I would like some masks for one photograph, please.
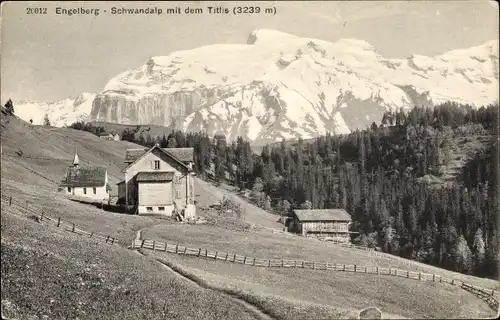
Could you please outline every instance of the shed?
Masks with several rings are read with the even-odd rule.
[[[350,236],[349,226],[351,223],[351,216],[343,209],[307,209],[301,210],[297,209],[293,211],[293,216],[288,227],[290,231],[300,233],[305,236],[309,236],[321,238],[332,238],[339,241],[346,242],[350,242]]]

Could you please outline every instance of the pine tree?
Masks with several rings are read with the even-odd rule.
[[[475,274],[477,275],[481,273],[481,270],[485,261],[485,244],[483,238],[483,234],[481,229],[479,229],[475,232],[473,246],[474,254]]]
[[[51,126],[51,124],[50,120],[48,116],[48,114],[45,114],[43,122],[44,127],[45,126]]]
[[[8,99],[8,100],[4,106],[9,114],[14,114],[14,107],[11,99]]]
[[[472,254],[466,240],[463,235],[460,235],[460,236],[458,240],[457,247],[455,255],[455,262],[457,267],[461,272],[470,273],[472,269]]]

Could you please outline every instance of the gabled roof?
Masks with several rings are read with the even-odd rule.
[[[293,210],[299,221],[351,221],[351,216],[343,209],[305,209],[303,210]]]
[[[91,167],[89,168],[69,168],[66,175],[61,182],[59,186],[76,187],[97,187],[104,186],[106,181],[106,168],[98,167]]]
[[[125,162],[129,165],[121,171],[126,173],[126,170],[132,166],[148,153],[152,152],[153,150],[157,149],[159,150],[178,163],[188,171],[193,171],[187,164],[193,160],[188,160],[190,153],[192,159],[194,148],[161,148],[157,145],[156,145],[149,149],[142,148],[140,149],[127,149],[125,158]],[[179,159],[176,155],[181,156],[184,160]]]
[[[136,181],[139,182],[157,182],[172,181],[175,173],[173,172],[139,172],[136,177]]]
[[[194,162],[194,148],[160,148],[178,160],[184,163]],[[125,158],[125,162],[133,162],[146,153],[150,149],[146,148],[140,148],[136,149],[127,149]]]

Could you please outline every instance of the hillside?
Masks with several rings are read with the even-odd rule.
[[[218,294],[218,290],[202,289],[186,282],[150,259],[132,253],[126,248],[139,230],[147,237],[264,257],[277,257],[325,260],[334,260],[340,263],[366,263],[372,265],[400,267],[401,262],[308,239],[288,238],[262,230],[232,230],[221,226],[180,224],[167,219],[111,213],[68,200],[55,192],[55,182],[68,164],[60,158],[72,158],[72,147],[78,148],[81,159],[91,165],[109,164],[108,169],[119,179],[119,165],[125,149],[133,145],[126,142],[105,141],[83,131],[57,128],[32,127],[15,118],[7,118],[2,115],[2,151],[15,152],[19,147],[32,158],[2,155],[2,197],[12,196],[19,205],[9,207],[2,199],[2,312],[17,317],[52,312],[53,317],[76,317],[89,319],[113,313],[117,319],[152,318],[156,317],[226,319],[251,317],[245,308]],[[236,288],[249,297],[250,301],[278,319],[288,318],[351,317],[362,307],[377,305],[390,317],[472,318],[495,316],[488,306],[477,297],[456,287],[439,284],[420,283],[403,279],[367,276],[361,274],[306,272],[299,270],[274,270],[258,269],[167,256],[163,257],[220,288]],[[116,237],[118,246],[106,246],[93,240],[35,222],[29,218],[32,213],[25,211],[25,204],[32,210],[73,222],[85,229]],[[197,181],[195,192],[202,203],[210,204],[229,192]],[[247,203],[246,208],[248,221],[272,226],[272,221],[265,218],[265,212]],[[467,281],[484,287],[497,288],[496,281],[461,275]],[[458,276],[445,270],[433,271],[452,278]],[[420,271],[426,268],[415,264],[403,268]],[[28,282],[30,287],[47,289],[25,291]],[[19,286],[21,275],[26,275],[23,285]],[[116,302],[106,304],[101,301]]]
[[[127,148],[134,148],[135,144],[124,141],[106,141],[90,133],[66,128],[60,128],[31,125],[15,117],[6,117],[2,112],[2,133],[1,137],[2,147],[2,179],[7,179],[21,183],[41,185],[53,188],[64,176],[66,168],[71,164],[76,150],[78,150],[79,157],[82,165],[102,166],[107,168],[108,176],[112,190],[112,194],[117,195],[116,183],[124,179],[121,171],[125,166],[123,159]]]
[[[206,131],[210,135],[221,132],[232,141],[239,136],[257,143],[279,141],[283,138],[287,139],[316,137],[330,132],[347,133],[380,121],[384,112],[415,106],[431,106],[448,101],[477,106],[498,102],[498,40],[493,40],[473,47],[449,51],[434,57],[429,57],[415,54],[403,59],[388,59],[380,55],[374,47],[365,41],[356,39],[342,39],[335,42],[300,37],[273,30],[259,29],[250,33],[246,44],[216,44],[171,53],[165,56],[154,56],[143,65],[123,72],[111,79],[93,101],[88,120],[133,124],[155,124],[192,132]],[[86,109],[76,113],[88,114]]]

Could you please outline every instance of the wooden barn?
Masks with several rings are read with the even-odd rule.
[[[79,166],[79,159],[78,154],[76,151],[75,154],[72,166],[69,166],[65,175],[61,182],[59,184],[59,191],[64,190],[66,195],[77,196],[99,201],[108,200],[110,196],[111,189],[108,183],[108,177],[106,168],[100,167],[88,167],[84,168]]]
[[[302,234],[304,236],[311,236],[319,238],[327,238],[338,241],[346,242],[346,243],[350,242],[350,235],[349,226],[351,223],[351,216],[343,209],[308,209],[306,210],[293,210],[293,216],[288,222],[288,231]]]
[[[193,161],[193,148],[160,148],[158,144],[149,149],[128,149],[124,160],[128,165],[123,171],[126,178],[118,184],[118,200],[128,206],[136,206],[138,214],[156,213],[171,216],[176,208],[185,212],[184,217],[195,217],[194,192],[194,173],[192,169]]]

